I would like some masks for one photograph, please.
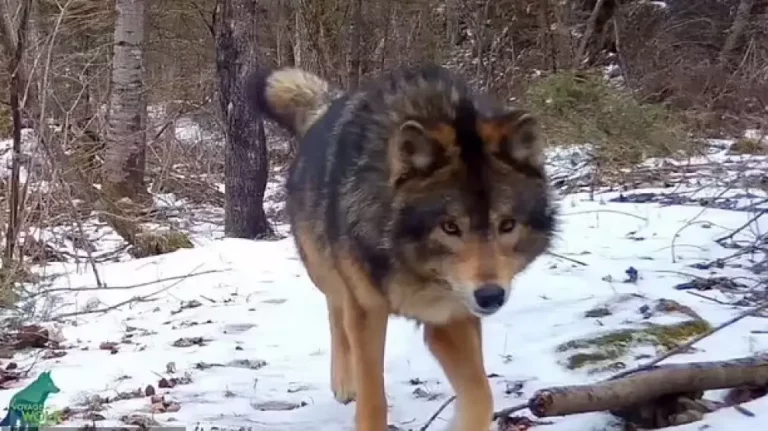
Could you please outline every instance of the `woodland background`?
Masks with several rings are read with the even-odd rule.
[[[699,154],[705,138],[737,138],[739,152],[767,153],[764,138],[745,138],[745,130],[765,130],[768,119],[768,0],[579,0],[273,0],[0,0],[0,138],[5,140],[0,192],[3,256],[1,299],[11,303],[18,283],[31,280],[30,264],[76,260],[97,269],[97,262],[118,259],[121,252],[140,257],[193,246],[185,229],[193,218],[210,217],[209,223],[223,224],[226,236],[269,239],[280,235],[274,227],[283,220],[280,211],[264,211],[265,186],[280,175],[293,153],[293,141],[242,103],[244,79],[254,67],[298,66],[314,72],[348,90],[388,69],[425,62],[440,63],[464,75],[475,86],[533,110],[543,119],[549,147],[590,144],[590,162],[596,168],[586,181],[592,186],[609,184],[619,186],[634,181],[628,168],[649,157],[690,157]],[[101,226],[120,237],[112,251],[95,248],[92,226]],[[157,196],[171,194],[178,198],[177,205],[160,205]]]

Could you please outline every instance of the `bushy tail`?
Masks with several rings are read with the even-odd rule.
[[[309,72],[295,68],[284,68],[275,70],[260,71],[252,74],[248,83],[249,99],[265,116],[281,125],[300,138],[325,111],[331,101],[332,95],[328,82]]]

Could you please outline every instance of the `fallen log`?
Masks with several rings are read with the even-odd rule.
[[[768,354],[722,361],[685,363],[654,366],[639,370],[630,375],[589,385],[579,385],[555,387],[539,390],[529,399],[527,406],[532,413],[538,417],[547,417],[599,411],[618,411],[648,403],[667,395],[701,392],[718,389],[768,386]]]

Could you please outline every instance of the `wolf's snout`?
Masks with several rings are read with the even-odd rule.
[[[505,299],[505,292],[503,288],[496,284],[484,284],[474,291],[474,298],[478,306],[483,312],[490,313],[497,311],[504,303]]]

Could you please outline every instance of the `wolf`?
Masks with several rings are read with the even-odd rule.
[[[492,423],[493,400],[483,360],[481,318],[497,313],[509,299],[512,280],[550,247],[558,216],[544,167],[542,132],[536,117],[526,109],[507,107],[488,94],[473,92],[466,82],[440,65],[424,65],[390,70],[351,93],[341,92],[313,73],[293,67],[253,71],[247,83],[249,108],[287,129],[300,141],[286,181],[286,210],[298,252],[311,281],[326,296],[331,343],[330,386],[338,402],[356,401],[355,424],[358,431],[387,431],[387,407],[383,368],[388,317],[399,316],[416,321],[423,328],[425,343],[439,363],[456,394],[456,415],[451,429],[458,431],[486,431]]]

